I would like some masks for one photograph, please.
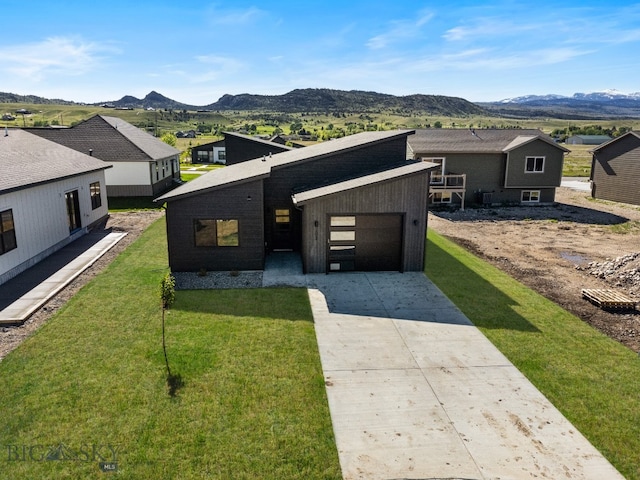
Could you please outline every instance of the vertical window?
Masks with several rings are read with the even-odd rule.
[[[524,203],[534,203],[539,202],[540,198],[540,191],[538,190],[523,190],[521,196],[521,201]]]
[[[430,184],[444,184],[445,166],[446,159],[443,157],[422,157],[422,162],[427,162],[434,163],[440,166],[431,171],[430,176]]]
[[[198,219],[194,221],[194,227],[195,245],[198,247],[216,247],[239,246],[239,222],[235,219],[224,220],[216,219]]]
[[[544,172],[544,163],[545,157],[537,157],[532,156],[526,157],[525,168],[525,172],[530,173],[540,173]]]
[[[17,248],[15,229],[12,211],[13,210],[10,209],[0,212],[0,255]]]
[[[90,184],[90,193],[92,209],[94,210],[102,206],[101,197],[100,183],[96,182]]]

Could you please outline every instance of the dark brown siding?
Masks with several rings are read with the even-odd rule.
[[[417,174],[383,183],[358,188],[310,201],[303,206],[304,226],[303,239],[303,261],[307,273],[322,273],[326,271],[327,257],[327,216],[337,214],[350,214],[403,213],[404,222],[402,240],[402,270],[407,271],[423,271],[427,221],[427,190],[428,172]]]
[[[292,212],[293,250],[299,250],[301,242],[301,215],[293,206],[291,198],[292,193],[311,189],[387,169],[390,166],[404,164],[406,160],[406,137],[402,137],[378,144],[368,145],[366,147],[344,152],[319,160],[298,163],[273,169],[269,178],[265,180],[265,218],[270,219],[275,208],[290,208]],[[265,234],[268,251],[272,248],[274,232],[272,222],[267,221],[265,227]]]
[[[631,204],[640,205],[640,139],[632,135],[627,135],[597,151],[594,155],[592,166],[592,193],[595,198]]]
[[[270,153],[274,154],[290,150],[274,143],[270,145],[260,142],[242,138],[232,135],[225,135],[226,164],[230,165],[265,156],[268,157]]]
[[[197,271],[204,269],[212,271],[257,270],[264,269],[263,200],[262,180],[244,184],[171,201],[167,206],[167,227],[169,251],[169,262],[172,271]],[[196,247],[193,224],[195,219],[237,219],[239,223],[239,247]]]

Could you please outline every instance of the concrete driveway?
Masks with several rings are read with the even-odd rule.
[[[344,479],[599,479],[623,479],[615,469],[422,273],[343,273],[326,275],[306,275],[334,431]]]

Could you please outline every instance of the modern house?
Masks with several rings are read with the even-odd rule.
[[[592,162],[590,178],[593,198],[631,204],[640,205],[640,133],[630,131],[592,150]]]
[[[70,128],[31,128],[27,131],[101,160],[114,166],[106,172],[107,194],[111,197],[136,196],[156,196],[176,186],[180,180],[179,157],[180,151],[121,119],[114,117],[97,115]]]
[[[567,137],[565,144],[576,145],[599,145],[611,140],[611,137],[607,135],[575,135]]]
[[[223,139],[213,142],[211,142],[196,146],[191,147],[191,162],[194,164],[208,163],[219,164],[226,164],[226,155],[225,140]]]
[[[91,227],[106,219],[108,212],[105,177],[105,169],[111,168],[105,162],[47,140],[21,129],[6,129],[0,136],[0,166],[2,170],[0,177],[0,285],[87,232]]]
[[[528,204],[551,203],[555,201],[555,189],[561,185],[564,154],[569,150],[557,144],[551,137],[538,130],[509,129],[422,129],[408,139],[408,157],[438,164],[430,179],[429,194],[431,204],[436,205],[454,204],[463,207],[467,204],[495,205],[506,204]]]
[[[170,268],[175,272],[207,270],[211,271],[262,270],[268,253],[280,250],[300,251],[305,273],[379,270],[422,271],[424,262],[426,235],[429,173],[436,165],[426,162],[407,160],[407,138],[414,133],[410,129],[381,132],[367,132],[302,148],[264,155],[212,171],[159,197],[156,201],[165,203]]]
[[[248,160],[292,150],[294,148],[252,136],[233,132],[224,132],[224,138],[226,154],[226,164],[231,165],[243,162]]]

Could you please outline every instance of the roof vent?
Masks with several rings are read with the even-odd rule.
[[[93,156],[93,149],[89,149],[89,156]]]
[[[266,161],[266,157],[267,156],[263,155],[262,160],[264,163]]]
[[[5,125],[5,133],[4,135],[5,137],[9,136],[8,129],[7,125],[6,127]]]

